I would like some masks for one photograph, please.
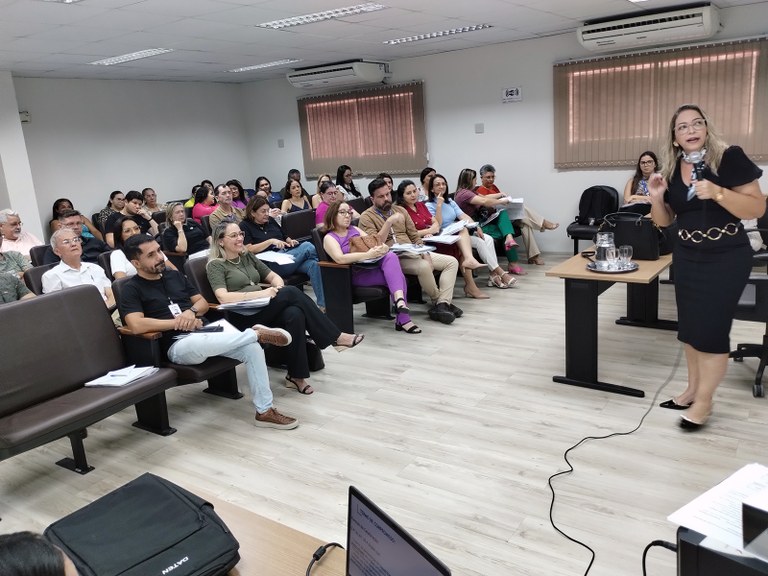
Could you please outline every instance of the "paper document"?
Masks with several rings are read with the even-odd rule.
[[[111,371],[101,377],[85,383],[85,386],[92,387],[117,387],[124,386],[141,378],[156,373],[159,369],[155,367],[137,367],[133,365],[117,370]]]
[[[256,308],[261,308],[268,305],[272,299],[268,297],[263,297],[254,299],[229,303],[221,304],[218,306],[218,310],[229,310],[234,311],[251,309]]]
[[[209,254],[209,250],[208,249],[204,249],[189,255],[188,258],[190,260],[201,258],[207,258]]]
[[[745,466],[709,490],[669,516],[668,521],[685,527],[717,540],[733,548],[743,551],[742,518],[742,502],[748,497],[768,488],[768,467],[754,463]]]
[[[440,233],[441,236],[446,236],[458,234],[463,228],[467,227],[467,222],[463,220],[457,220],[452,223],[448,225],[443,228]]]
[[[454,244],[459,241],[459,236],[455,235],[440,235],[427,237],[423,237],[423,241],[426,242],[436,244]]]
[[[391,251],[396,253],[403,252],[408,252],[410,253],[421,254],[434,251],[437,249],[433,246],[429,246],[410,244],[393,244],[390,248]]]
[[[499,208],[506,210],[509,218],[512,221],[523,219],[525,217],[524,202],[524,198],[511,198],[510,203],[499,206]]]
[[[256,257],[260,260],[266,262],[270,262],[274,263],[278,265],[287,265],[296,262],[293,256],[284,252],[276,251],[265,251],[257,254]]]

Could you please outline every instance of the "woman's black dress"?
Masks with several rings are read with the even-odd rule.
[[[676,214],[680,233],[674,249],[675,287],[678,312],[678,339],[701,352],[722,354],[730,351],[729,335],[737,304],[745,286],[752,266],[752,250],[739,219],[713,200],[687,199],[688,188],[681,178],[681,164],[679,159],[664,199]],[[703,177],[725,188],[731,188],[746,184],[759,178],[763,172],[744,153],[739,146],[731,146],[724,152],[717,174],[705,167]]]

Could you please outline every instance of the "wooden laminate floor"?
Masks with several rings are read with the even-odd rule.
[[[558,496],[553,515],[561,528],[596,549],[593,576],[639,575],[642,548],[653,539],[674,540],[676,527],[666,521],[666,516],[746,463],[765,460],[766,400],[751,397],[756,360],[730,365],[709,427],[696,434],[685,433],[677,427],[678,413],[655,406],[681,388],[686,374],[683,360],[668,386],[654,399],[681,356],[675,333],[614,325],[625,308],[625,286],[614,286],[600,297],[600,379],[643,389],[647,398],[637,399],[555,384],[551,377],[564,371],[563,281],[544,277],[545,267],[530,266],[513,290],[484,289],[492,298],[486,301],[455,298],[466,314],[449,327],[427,320],[424,306],[414,305],[414,318],[425,331],[420,335],[396,334],[390,322],[356,317],[358,330],[367,333],[363,345],[340,355],[331,349],[325,351],[326,369],[313,375],[314,396],[303,396],[282,386],[283,371],[270,370],[277,408],[300,418],[301,426],[293,432],[255,429],[250,398],[234,401],[201,394],[202,384],[167,391],[171,422],[179,431],[166,439],[130,427],[135,414],[129,409],[90,428],[86,448],[94,471],[83,477],[55,466],[54,461],[70,453],[66,438],[0,463],[0,532],[38,529],[147,471],[207,492],[322,539],[345,542],[347,485],[356,485],[422,541],[458,575],[583,575],[590,555],[555,532],[549,524],[548,476],[566,468],[561,454],[584,436],[632,430],[649,407],[653,406],[640,430],[629,436],[588,442],[571,454],[575,473],[555,481]],[[675,575],[675,554],[656,548],[649,556],[649,575]],[[761,340],[763,325],[735,322],[731,343]],[[673,287],[661,285],[660,317],[675,318]],[[547,255],[548,264],[560,263],[567,255]]]

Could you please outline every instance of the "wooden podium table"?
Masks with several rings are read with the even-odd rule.
[[[644,398],[644,391],[636,389],[598,381],[598,334],[597,330],[598,296],[616,283],[627,284],[627,314],[617,320],[617,324],[665,329],[676,329],[678,323],[658,318],[658,295],[659,285],[658,276],[672,264],[672,255],[666,255],[655,261],[637,261],[639,269],[631,273],[611,274],[591,272],[586,269],[587,259],[578,254],[546,271],[546,275],[565,279],[565,306],[566,376],[553,376],[555,382]]]
[[[298,531],[232,504],[206,494],[199,494],[213,504],[216,512],[225,522],[239,542],[241,560],[229,574],[231,576],[295,576],[304,574],[314,552],[325,543],[307,534]],[[346,551],[339,548],[331,548],[313,567],[311,576],[345,576]]]

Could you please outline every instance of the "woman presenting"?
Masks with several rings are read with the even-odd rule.
[[[697,105],[683,105],[674,113],[669,126],[662,155],[663,172],[651,175],[648,182],[652,218],[659,226],[668,226],[677,217],[679,236],[674,251],[676,300],[678,311],[678,339],[684,344],[688,370],[688,385],[681,394],[661,404],[665,409],[688,410],[679,425],[686,430],[699,430],[707,421],[712,411],[714,393],[725,374],[730,349],[729,334],[738,301],[746,284],[752,264],[751,248],[740,220],[760,217],[765,211],[766,203],[757,181],[763,173],[738,146],[728,146],[721,138],[702,110]]]

